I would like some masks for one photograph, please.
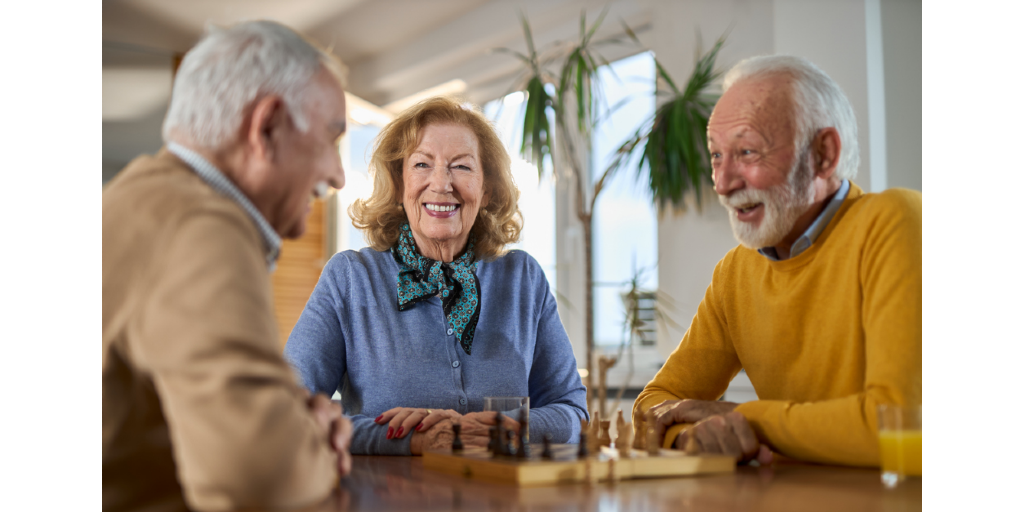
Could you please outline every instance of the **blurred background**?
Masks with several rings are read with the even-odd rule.
[[[589,23],[608,10],[597,37],[623,36],[628,25],[640,41],[602,47],[607,64],[597,74],[608,105],[618,105],[591,135],[588,168],[600,172],[618,147],[665,101],[655,95],[655,58],[680,83],[691,74],[698,50],[706,51],[721,35],[728,34],[715,66],[723,71],[749,56],[778,53],[806,56],[838,82],[852,102],[858,122],[862,166],[855,181],[868,192],[897,186],[921,190],[921,2],[912,0],[210,0],[104,0],[103,5],[103,149],[102,178],[104,185],[137,155],[156,152],[163,145],[159,131],[168,104],[175,65],[201,35],[207,23],[226,24],[249,19],[271,19],[282,22],[332,50],[347,67],[349,131],[341,146],[347,185],[337,196],[314,207],[308,233],[300,240],[288,241],[273,280],[278,323],[284,344],[327,259],[336,252],[365,246],[361,233],[351,227],[347,205],[370,192],[366,161],[378,130],[404,108],[433,95],[452,93],[479,107],[493,121],[509,147],[526,222],[520,247],[540,261],[559,300],[560,312],[581,368],[585,368],[583,244],[579,221],[569,212],[572,199],[567,180],[555,180],[518,156],[522,128],[518,121],[525,94],[516,91],[523,65],[499,47],[526,52],[519,11],[527,15],[538,47],[577,39],[582,11]],[[605,188],[594,209],[594,323],[596,352],[620,358],[607,374],[609,386],[624,387],[623,410],[679,342],[708,286],[716,262],[735,245],[726,215],[710,190],[703,191],[704,209],[659,210],[636,172],[620,172]],[[641,329],[627,328],[627,305],[622,296],[631,289],[653,299],[640,302]],[[724,398],[740,402],[757,398],[743,372],[735,380]]]

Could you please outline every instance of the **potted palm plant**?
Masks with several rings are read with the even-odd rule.
[[[580,154],[589,154],[591,135],[601,118],[602,97],[597,74],[600,66],[610,64],[599,52],[605,45],[631,43],[641,46],[636,34],[623,22],[623,35],[600,39],[594,37],[606,16],[607,9],[588,27],[585,10],[581,15],[578,41],[557,43],[540,51],[535,47],[528,19],[520,12],[527,52],[523,53],[508,49],[498,49],[513,55],[524,64],[515,87],[527,95],[521,111],[522,127],[521,157],[537,165],[542,178],[548,167],[545,162],[550,161],[550,171],[559,178],[571,180],[575,196],[576,216],[582,227],[584,247],[585,300],[584,307],[586,362],[585,384],[588,390],[588,409],[590,405],[594,379],[593,285],[593,212],[596,201],[606,183],[632,160],[630,156],[642,146],[644,154],[636,170],[639,178],[648,164],[652,196],[662,205],[668,202],[679,208],[683,203],[681,199],[688,190],[699,191],[704,184],[710,183],[710,173],[706,153],[706,123],[715,99],[705,93],[706,88],[718,75],[711,72],[721,41],[699,60],[693,75],[683,90],[678,89],[661,65],[657,63],[658,73],[669,85],[674,97],[656,111],[655,115],[618,149],[611,164],[593,182]]]

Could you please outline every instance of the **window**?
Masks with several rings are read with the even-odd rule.
[[[607,183],[597,200],[593,216],[594,300],[594,329],[596,346],[619,345],[628,333],[624,333],[625,311],[621,295],[629,290],[629,282],[639,270],[645,269],[639,283],[641,289],[652,293],[657,287],[657,216],[646,183],[637,179],[635,164],[640,158],[636,155],[631,167],[626,167]],[[598,75],[607,106],[614,109],[607,119],[599,123],[592,140],[592,175],[597,179],[610,163],[618,147],[629,137],[655,112],[653,90],[655,67],[651,52],[645,52],[612,63],[600,69]],[[654,344],[654,333],[650,332],[648,342]]]
[[[538,179],[538,171],[536,166],[527,162],[518,155],[522,137],[519,117],[520,107],[526,96],[521,92],[516,92],[484,104],[483,111],[485,116],[491,119],[511,158],[513,177],[521,193],[518,204],[524,219],[524,226],[519,243],[514,244],[508,249],[519,249],[528,253],[536,259],[544,271],[553,292],[556,288],[555,227],[555,203],[554,188],[549,165],[543,179]]]

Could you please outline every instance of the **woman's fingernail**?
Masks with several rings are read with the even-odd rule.
[[[375,422],[379,422],[378,423],[382,420],[383,416],[383,414],[379,416],[375,419]]]
[[[419,425],[417,425],[416,429],[414,430],[419,431],[422,429],[423,425],[421,422]]]
[[[389,427],[388,430],[386,437],[386,439],[391,439],[393,436],[393,431],[394,433],[393,427]]]
[[[404,430],[404,427],[399,427],[397,433],[396,432],[396,437],[401,437]]]

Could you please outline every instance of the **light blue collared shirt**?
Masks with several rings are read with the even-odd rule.
[[[833,197],[826,205],[824,209],[808,228],[791,246],[789,259],[795,257],[808,249],[825,229],[848,195],[850,188],[849,180],[844,179],[840,188]],[[758,252],[773,261],[781,261],[773,245],[758,249]]]
[[[282,240],[262,215],[242,192],[220,171],[199,154],[175,142],[169,142],[167,145],[168,151],[175,155],[192,168],[201,179],[217,192],[236,202],[249,216],[254,222],[263,239],[269,271],[274,271],[280,251]]]

